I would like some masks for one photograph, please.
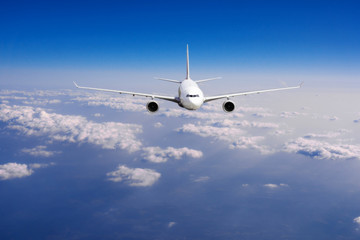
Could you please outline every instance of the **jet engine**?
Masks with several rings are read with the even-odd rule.
[[[146,107],[149,112],[153,113],[157,111],[158,111],[159,107],[158,103],[154,101],[151,101],[147,103]]]
[[[235,108],[235,104],[231,101],[227,100],[229,101],[225,101],[222,106],[223,110],[226,112],[232,112]]]

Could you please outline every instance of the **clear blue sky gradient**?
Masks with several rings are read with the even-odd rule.
[[[197,57],[213,63],[215,58],[221,58],[223,64],[234,61],[254,62],[259,61],[269,61],[301,63],[312,63],[322,65],[345,64],[354,61],[359,64],[360,46],[360,31],[358,25],[360,21],[360,4],[355,1],[176,1],[88,1],[84,2],[70,1],[42,1],[32,2],[6,1],[1,6],[0,19],[1,64],[11,66],[47,66],[51,65],[62,66],[78,65],[82,66],[133,65],[140,61],[146,61],[156,56],[158,60],[152,64],[166,63],[178,54],[182,54],[186,43],[198,52]]]
[[[19,69],[64,69],[103,70],[126,69],[128,73],[144,70],[154,70],[154,74],[173,70],[184,71],[185,49],[186,43],[190,44],[191,69],[218,74],[228,71],[244,71],[257,73],[261,70],[283,71],[292,73],[297,72],[319,72],[330,75],[334,73],[340,75],[348,73],[359,77],[360,61],[360,31],[358,25],[360,21],[360,4],[356,1],[133,1],[36,1],[6,1],[0,7],[0,67],[2,82],[16,77],[8,77]]]

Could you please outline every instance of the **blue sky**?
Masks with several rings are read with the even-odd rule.
[[[359,4],[355,1],[185,1],[178,2],[158,1],[141,1],[31,2],[7,1],[0,8],[0,239],[317,239],[359,239],[360,233],[360,153],[359,66]],[[305,85],[300,89],[234,98],[236,109],[232,114],[223,113],[221,100],[205,104],[198,111],[187,111],[170,102],[158,101],[160,108],[156,114],[148,114],[145,107],[148,99],[115,94],[82,91],[71,85],[74,80],[83,85],[167,94],[176,93],[177,85],[153,80],[154,76],[181,79],[185,76],[186,43],[190,48],[190,71],[193,79],[222,76],[223,79],[200,85],[206,94],[294,85],[305,80]]]
[[[280,75],[286,80],[287,75],[301,74],[312,80],[311,76],[333,76],[346,75],[352,84],[356,84],[356,79],[359,75],[359,47],[360,35],[357,25],[360,16],[358,3],[354,1],[185,1],[178,2],[158,1],[133,1],[129,2],[105,1],[76,2],[72,1],[50,2],[24,2],[13,1],[2,4],[0,25],[1,75],[3,85],[13,75],[24,80],[30,71],[37,71],[43,79],[53,75],[61,76],[62,82],[70,78],[72,74],[66,71],[82,71],[85,78],[91,76],[90,70],[102,71],[105,81],[113,83],[117,80],[126,88],[126,79],[132,76],[142,82],[146,75],[149,80],[155,75],[169,74],[179,78],[184,76],[185,44],[190,43],[191,66],[192,74],[199,77],[210,74],[225,76],[232,82],[241,73],[253,74]],[[52,82],[43,80],[36,87],[45,83],[50,88]],[[145,75],[135,75],[140,68]],[[55,77],[52,84],[58,84],[59,79]],[[115,74],[106,74],[115,70],[120,72]],[[256,81],[263,82],[261,75]],[[332,83],[337,80],[327,79]],[[30,80],[34,86],[36,81]]]

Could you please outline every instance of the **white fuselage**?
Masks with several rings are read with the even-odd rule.
[[[189,110],[195,110],[200,108],[204,102],[204,95],[200,88],[199,87],[196,82],[195,82],[189,78],[181,82],[179,89],[179,97],[180,101],[179,105]]]

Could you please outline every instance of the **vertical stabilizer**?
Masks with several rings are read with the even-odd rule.
[[[189,54],[188,43],[187,45],[187,59],[186,74],[186,79],[190,79],[189,64]]]

